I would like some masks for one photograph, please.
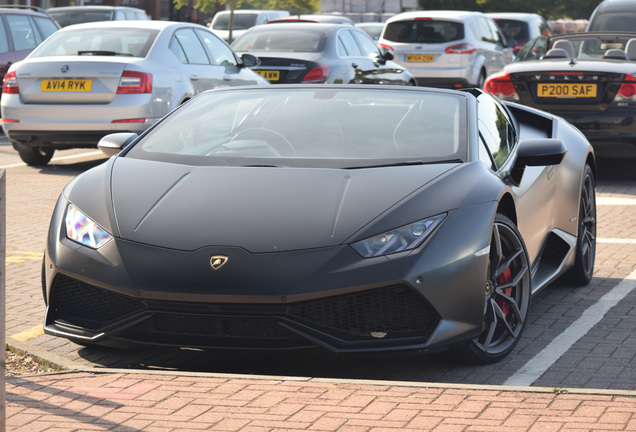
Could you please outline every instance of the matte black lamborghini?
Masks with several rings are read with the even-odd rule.
[[[53,214],[43,266],[43,287],[46,304],[45,332],[85,344],[148,344],[206,348],[282,349],[320,346],[336,352],[450,348],[457,357],[476,362],[496,362],[515,347],[527,322],[531,295],[561,276],[574,284],[588,284],[593,274],[596,226],[594,152],[584,136],[562,119],[528,107],[502,102],[479,90],[456,90],[353,85],[283,85],[272,87],[247,87],[209,91],[181,106],[141,136],[123,133],[106,136],[99,145],[112,158],[72,180],[61,194]]]

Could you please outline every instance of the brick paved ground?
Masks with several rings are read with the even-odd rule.
[[[532,391],[513,389],[414,385],[410,383],[376,383],[344,380],[286,379],[204,375],[104,373],[73,372],[7,380],[7,428],[14,431],[88,431],[93,430],[140,431],[176,431],[199,430],[232,431],[282,431],[287,430],[380,432],[397,431],[578,431],[636,431],[636,393],[620,394],[616,392],[561,393],[554,389],[536,389]]]

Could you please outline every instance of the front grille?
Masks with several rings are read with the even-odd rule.
[[[203,339],[209,341],[189,344],[220,346],[219,339],[270,340],[274,341],[299,339],[298,335],[281,324],[285,324],[292,328],[300,326],[315,337],[326,337],[346,341],[370,341],[382,334],[383,341],[414,337],[427,339],[441,319],[433,307],[417,292],[404,286],[399,285],[289,304],[281,303],[206,303],[142,300],[106,290],[59,274],[54,283],[51,293],[51,308],[54,314],[54,319],[96,331],[137,314],[143,313],[150,318],[126,331],[125,336],[140,341],[163,340],[163,344],[172,339],[178,345],[180,336],[187,340]],[[305,341],[296,345],[307,345]]]
[[[144,310],[145,306],[142,301],[94,286],[61,274],[56,277],[51,291],[50,309],[54,312],[56,319],[68,322],[72,324],[92,330],[98,330],[122,319]]]

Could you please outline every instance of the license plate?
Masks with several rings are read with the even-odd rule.
[[[41,86],[41,92],[90,92],[92,87],[92,80],[82,80],[64,79],[62,80],[43,80]]]
[[[419,62],[426,63],[433,62],[434,60],[434,55],[430,54],[407,54],[406,57],[406,62]]]
[[[597,84],[567,83],[568,84],[563,83],[553,84],[551,83],[547,84],[539,83],[537,89],[537,96],[547,98],[559,98],[561,97],[574,98],[597,97]]]
[[[256,70],[255,72],[257,73],[269,81],[276,81],[280,79],[280,74],[278,70]]]

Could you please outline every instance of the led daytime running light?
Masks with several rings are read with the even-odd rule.
[[[111,240],[112,236],[102,228],[90,219],[74,206],[69,203],[67,210],[65,219],[66,235],[68,239],[88,247],[95,249],[99,248]]]

